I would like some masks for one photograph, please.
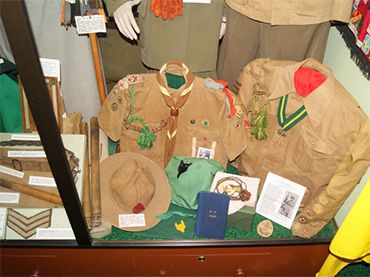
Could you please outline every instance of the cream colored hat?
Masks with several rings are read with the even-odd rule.
[[[115,154],[102,161],[100,167],[102,218],[118,228],[129,231],[140,231],[148,229],[156,225],[160,220],[155,216],[167,211],[170,203],[171,195],[171,189],[163,169],[146,157],[136,153],[124,152]],[[145,226],[131,227],[122,227],[119,223],[119,216],[121,215],[137,213],[137,206],[143,206],[145,209],[138,213],[144,214]]]

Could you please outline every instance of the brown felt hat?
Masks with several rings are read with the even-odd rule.
[[[167,211],[170,204],[171,194],[171,189],[164,171],[160,166],[156,164],[151,160],[140,154],[128,152],[114,154],[101,162],[100,167],[102,218],[118,228],[129,231],[140,231],[148,229],[157,224],[160,220],[155,216]],[[137,213],[136,208],[141,205],[145,208],[139,214],[144,214],[145,222],[145,226],[129,227],[119,227],[119,215],[130,214]]]

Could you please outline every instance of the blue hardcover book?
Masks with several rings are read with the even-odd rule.
[[[196,222],[195,228],[195,232],[197,236],[201,236],[209,238],[224,239],[227,223],[228,211],[230,199],[229,195],[222,194],[206,191],[201,191],[198,195],[198,206]]]

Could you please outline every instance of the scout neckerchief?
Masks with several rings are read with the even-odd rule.
[[[168,19],[173,20],[175,16],[182,16],[183,14],[183,1],[181,0],[151,0],[150,7],[150,9],[156,17],[157,17],[161,16],[163,20],[167,20]]]
[[[157,79],[159,86],[161,92],[166,104],[170,107],[170,115],[168,119],[168,127],[165,145],[164,163],[166,166],[173,154],[176,142],[177,124],[177,120],[179,113],[179,109],[184,105],[188,98],[192,89],[194,77],[186,66],[180,62],[173,62],[164,65],[157,74]],[[173,97],[168,90],[168,87],[164,79],[164,73],[169,65],[175,65],[181,67],[183,71],[183,75],[186,81],[184,85],[181,93],[179,97],[175,103]]]
[[[312,68],[308,68],[300,67],[294,74],[294,84],[298,95],[305,97],[308,95],[324,82],[326,80],[326,76]],[[283,131],[288,131],[303,119],[307,116],[307,112],[303,104],[301,107],[288,117],[287,118],[285,113],[288,100],[288,95],[283,95],[280,99],[278,107],[278,114],[277,112],[278,123],[282,128]]]

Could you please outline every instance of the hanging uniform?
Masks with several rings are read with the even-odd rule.
[[[368,134],[370,131],[366,124],[369,120],[352,97],[334,78],[330,69],[313,59],[307,59],[301,62],[268,60],[269,59],[257,59],[246,66],[238,78],[240,99],[247,108],[250,118],[250,137],[245,150],[238,159],[238,169],[243,173],[253,177],[260,177],[262,185],[269,171],[303,185],[307,188],[303,202],[303,210],[294,221],[292,229],[293,234],[303,237],[310,237],[317,233],[336,213],[341,205],[356,185],[370,164],[369,138]]]
[[[220,84],[194,76],[185,65],[179,62],[172,62],[164,65],[157,74],[153,73],[136,75],[130,75],[119,81],[107,97],[99,114],[99,125],[114,142],[120,140],[120,152],[128,151],[143,154],[161,166],[165,167],[172,156],[179,156],[204,157],[216,160],[226,167],[228,160],[233,160],[245,149],[247,136],[246,130],[245,109],[238,103],[236,99],[229,91],[218,88]],[[171,76],[175,78],[183,78],[186,83],[176,88],[169,88],[168,81]],[[176,74],[168,77],[168,73]]]
[[[140,30],[140,35],[139,42],[141,50],[141,58],[144,64],[149,67],[155,69],[160,69],[164,63],[170,60],[181,60],[195,73],[203,72],[203,76],[214,76],[216,68],[217,61],[220,27],[224,9],[224,0],[213,0],[210,4],[190,3],[183,3],[183,7],[182,16],[177,16],[172,20],[168,19],[164,20],[160,16],[156,17],[150,9],[150,0],[142,0],[138,7],[139,16],[138,23]],[[105,0],[108,11],[110,15],[127,0]],[[117,43],[110,50],[118,53],[122,43],[116,39]]]

